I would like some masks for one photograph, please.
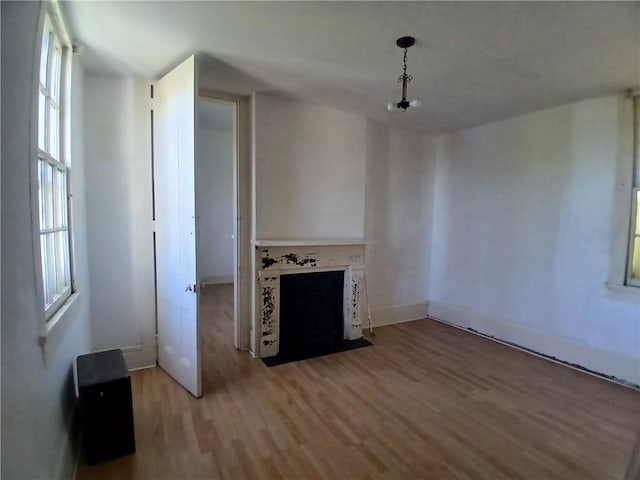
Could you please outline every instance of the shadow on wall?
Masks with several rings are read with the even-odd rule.
[[[376,243],[370,246],[370,255],[368,259],[368,284],[373,307],[421,306],[426,302],[430,265],[430,246],[432,206],[432,166],[433,160],[430,145],[422,134],[391,129],[368,121],[366,140],[365,232],[366,238],[373,239]]]
[[[436,297],[449,302],[466,301],[473,310],[505,313],[518,317],[527,325],[552,320],[557,303],[554,282],[548,278],[554,267],[560,228],[564,191],[569,181],[569,165],[565,160],[571,149],[571,139],[566,130],[572,121],[571,112],[561,112],[560,116],[552,121],[535,122],[526,128],[500,123],[472,129],[449,137],[449,147],[439,159],[435,184],[435,207],[433,272]]]
[[[246,72],[220,59],[207,54],[200,54],[196,57],[199,63],[199,87],[203,88],[241,95],[251,95],[255,92],[267,92],[271,90],[275,90],[275,86],[267,84]]]
[[[367,247],[367,286],[370,308],[392,305],[388,302],[390,296],[386,286],[393,282],[393,272],[388,268],[387,264],[391,248],[388,242],[389,204],[389,192],[390,146],[389,129],[378,124],[368,121],[366,129],[366,172],[365,195],[365,222],[364,229],[365,238],[376,241]]]

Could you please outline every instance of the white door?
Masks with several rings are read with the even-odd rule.
[[[154,90],[154,127],[153,131],[156,240],[157,307],[158,325],[158,361],[160,366],[196,397],[201,396],[201,380],[199,348],[197,275],[196,266],[195,159],[195,139],[198,117],[197,107],[198,93],[196,60],[193,55],[156,83]]]

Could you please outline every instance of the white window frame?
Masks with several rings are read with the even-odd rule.
[[[631,212],[629,228],[629,236],[626,275],[626,285],[636,287],[640,287],[640,276],[634,277],[632,268],[634,256],[640,256],[640,251],[634,251],[635,244],[635,240],[640,238],[640,232],[636,232],[636,226],[639,221],[640,211],[638,211],[638,195],[640,195],[640,93],[636,93],[633,97],[633,166],[631,196]]]
[[[78,296],[75,285],[75,268],[71,198],[70,125],[71,63],[72,47],[63,20],[59,6],[56,1],[49,0],[42,3],[34,57],[34,64],[32,126],[32,157],[31,186],[33,239],[36,286],[36,294],[42,309],[40,324],[40,342],[44,345],[56,327],[62,324],[67,312]],[[65,260],[62,268],[54,268],[55,272],[47,271],[47,275],[59,275],[61,271],[68,280],[68,286],[53,296],[48,294],[49,302],[45,297],[47,290],[44,283],[42,241],[43,236],[52,237],[58,235],[58,242],[66,243],[66,248],[59,243],[55,246],[62,249]],[[61,52],[57,95],[41,83],[41,62],[43,35],[49,31],[53,32],[59,44]],[[66,196],[58,196],[59,201],[54,201],[49,213],[58,217],[58,222],[49,224],[43,229],[41,223],[42,200],[40,190],[40,172],[48,170],[53,177],[57,171],[59,181],[65,180],[66,186]],[[41,93],[45,94],[46,111],[49,112],[49,103],[57,108],[58,116],[57,149],[51,150],[49,132],[44,136],[44,148],[40,133],[41,129],[40,103]],[[55,191],[61,188],[62,183],[51,182],[52,198]],[[48,130],[51,123],[47,112],[44,123]],[[51,70],[51,53],[46,63],[46,69]]]

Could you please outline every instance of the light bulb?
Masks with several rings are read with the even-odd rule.
[[[416,108],[420,107],[422,104],[421,100],[417,99],[414,99],[410,101],[410,106]]]
[[[389,102],[387,105],[387,110],[390,111],[390,112],[394,110],[395,106],[392,102]]]

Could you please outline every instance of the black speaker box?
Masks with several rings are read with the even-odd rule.
[[[121,349],[107,351],[78,356],[76,362],[76,370],[81,423],[85,455],[88,465],[135,453],[135,438],[132,399],[131,380]]]

